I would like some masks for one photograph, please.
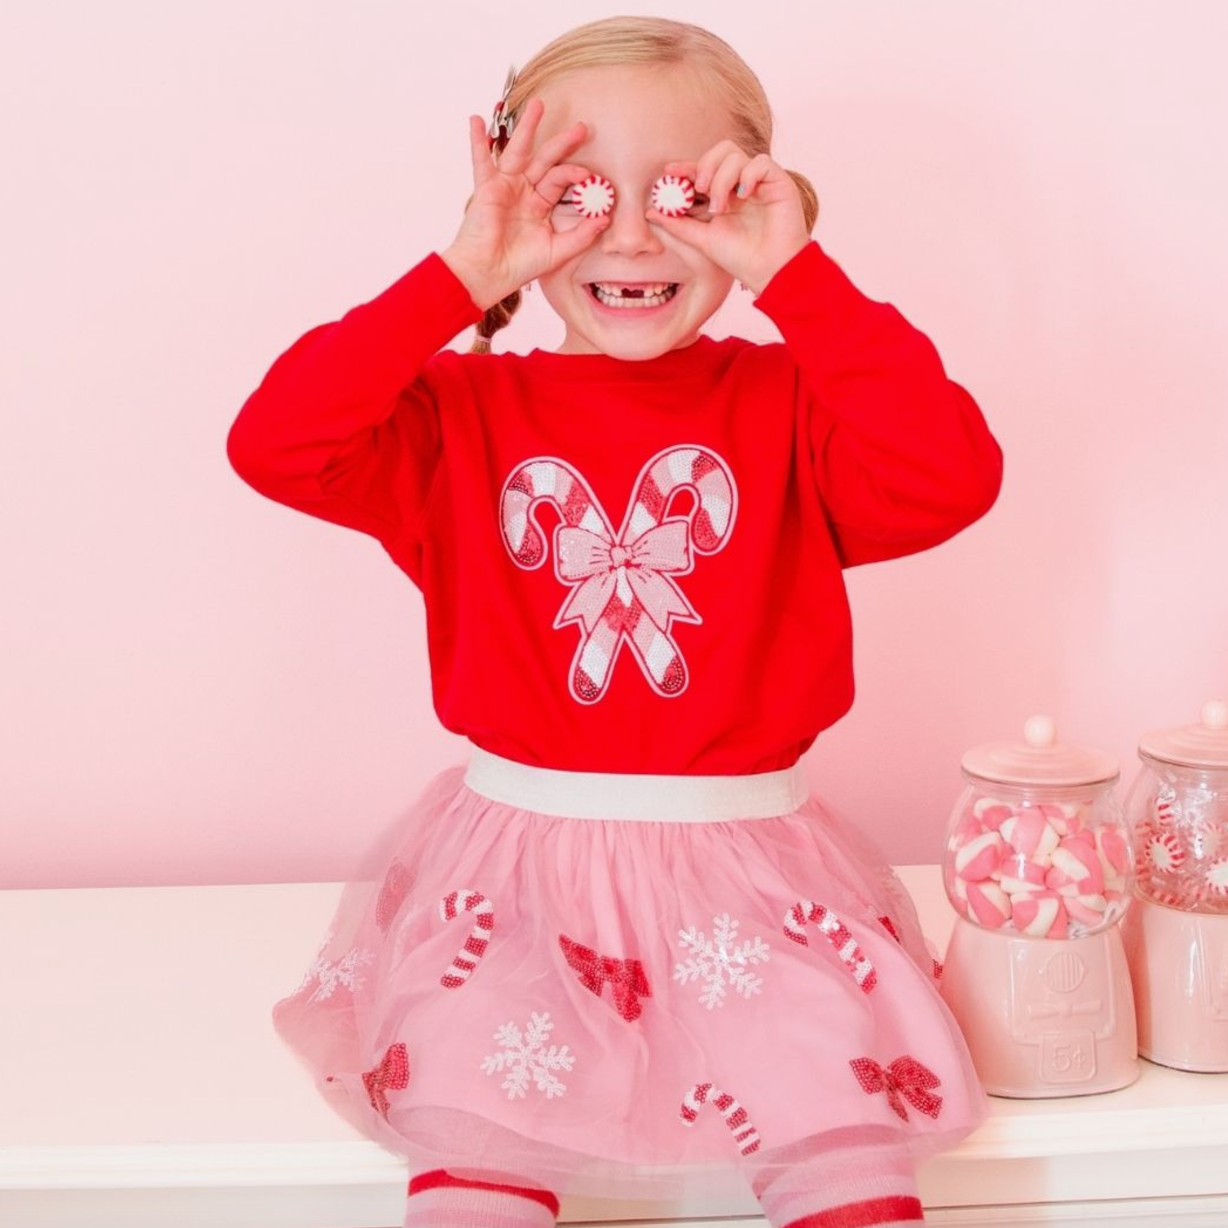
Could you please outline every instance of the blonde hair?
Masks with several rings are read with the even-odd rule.
[[[725,105],[733,122],[732,139],[752,156],[770,152],[773,127],[771,109],[760,81],[738,53],[719,37],[696,25],[653,17],[612,17],[581,25],[549,43],[521,68],[506,103],[508,115],[515,116],[526,101],[562,75],[586,68],[627,65],[682,64],[694,67],[711,82],[713,97]],[[509,324],[522,299],[519,289],[486,311],[470,352],[488,352],[493,334]],[[807,230],[812,230],[819,213],[818,197],[811,183],[799,172],[787,171],[799,189]]]

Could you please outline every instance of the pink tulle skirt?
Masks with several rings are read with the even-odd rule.
[[[666,1199],[746,1190],[746,1181],[838,1145],[903,1146],[918,1158],[954,1144],[983,1120],[986,1102],[961,1034],[935,989],[939,970],[904,887],[876,851],[808,793],[801,767],[747,777],[632,777],[535,769],[476,750],[468,768],[450,768],[432,780],[407,817],[370,851],[360,879],[346,885],[327,933],[299,986],[272,1009],[275,1025],[339,1115],[419,1170],[511,1174],[564,1195]]]

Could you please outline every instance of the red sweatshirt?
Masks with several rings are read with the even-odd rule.
[[[462,354],[441,348],[482,314],[444,262],[434,252],[373,300],[305,334],[275,362],[232,426],[227,447],[234,469],[257,490],[291,507],[372,534],[425,595],[434,709],[445,727],[506,758],[559,770],[734,775],[788,767],[849,708],[853,695],[850,618],[841,568],[931,548],[983,515],[995,500],[1001,480],[1001,453],[970,394],[947,378],[933,344],[890,306],[865,298],[814,241],[782,268],[754,302],[780,329],[784,344],[707,339],[643,362],[592,354]]]

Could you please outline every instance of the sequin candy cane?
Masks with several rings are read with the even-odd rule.
[[[717,1088],[710,1082],[696,1084],[687,1094],[680,1109],[680,1117],[686,1126],[692,1126],[698,1118],[700,1107],[706,1103],[711,1103],[720,1113],[733,1134],[742,1155],[748,1155],[758,1150],[761,1144],[760,1136],[750,1120],[746,1111],[733,1097]]]
[[[464,945],[441,978],[441,984],[447,988],[458,988],[465,983],[486,951],[494,924],[493,903],[479,892],[471,889],[457,889],[440,899],[439,910],[441,918],[449,922],[461,912],[468,911],[474,913],[475,919],[474,926]]]
[[[846,926],[837,915],[823,905],[810,901],[800,901],[785,914],[783,929],[785,935],[800,945],[809,945],[804,929],[807,922],[814,922],[826,937],[863,991],[868,994],[875,986],[877,978],[875,969],[859,947]]]
[[[605,694],[620,646],[627,641],[653,689],[666,698],[682,693],[688,682],[686,664],[670,633],[671,621],[703,622],[671,577],[691,572],[694,552],[707,555],[721,550],[729,538],[736,515],[736,488],[727,464],[716,454],[697,445],[666,448],[647,462],[636,481],[622,528],[617,534],[583,477],[563,459],[543,457],[523,462],[507,478],[500,500],[501,527],[506,547],[519,567],[537,569],[546,558],[546,543],[534,520],[535,507],[542,499],[551,502],[563,520],[554,530],[554,565],[557,578],[571,589],[553,624],[556,629],[573,622],[580,624],[581,638],[572,662],[569,689],[581,703],[596,703]],[[681,516],[665,516],[673,494],[686,487],[696,496],[689,510]]]

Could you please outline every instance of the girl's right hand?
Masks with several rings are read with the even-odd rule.
[[[579,225],[556,231],[550,217],[569,186],[589,176],[588,168],[559,160],[583,144],[588,130],[580,120],[533,151],[533,141],[545,108],[539,97],[527,100],[511,136],[496,162],[482,118],[474,114],[469,121],[475,189],[454,242],[440,255],[483,311],[544,273],[551,271],[584,251],[609,224],[609,216],[582,219]]]

